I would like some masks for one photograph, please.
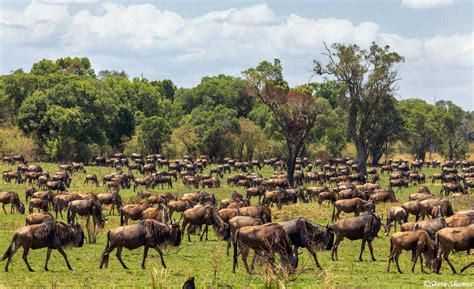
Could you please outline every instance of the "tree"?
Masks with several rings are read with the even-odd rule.
[[[235,135],[236,154],[233,154],[239,158],[237,159],[243,160],[252,161],[256,153],[263,151],[263,147],[266,146],[266,137],[262,129],[252,121],[249,119],[241,117],[239,120],[240,128],[240,132]]]
[[[402,57],[395,52],[389,52],[390,46],[380,47],[373,42],[369,50],[364,50],[355,45],[333,44],[332,48],[334,51],[325,46],[326,50],[323,54],[328,58],[328,63],[324,66],[318,61],[314,61],[315,65],[314,70],[315,74],[320,75],[326,74],[334,77],[339,82],[344,84],[346,88],[345,93],[345,100],[344,104],[348,110],[348,120],[347,129],[348,135],[356,145],[359,167],[361,173],[366,173],[366,163],[368,152],[368,133],[373,126],[378,122],[377,112],[377,108],[382,107],[385,102],[392,99],[395,89],[394,85],[398,79],[398,73],[395,65],[404,60]]]
[[[317,118],[323,105],[317,101],[315,97],[310,94],[307,88],[300,88],[290,89],[287,82],[284,79],[280,60],[275,59],[273,63],[266,61],[261,62],[257,67],[247,69],[243,73],[249,82],[247,92],[256,97],[264,104],[268,107],[279,126],[286,142],[287,156],[286,160],[287,166],[287,175],[290,186],[294,186],[294,175],[296,160],[302,150],[304,143],[310,132],[316,123]]]
[[[139,129],[138,141],[142,152],[147,154],[158,153],[162,151],[162,147],[164,143],[168,141],[171,134],[171,128],[168,123],[164,118],[157,116],[151,116],[153,117],[146,118],[140,126]]]
[[[165,79],[166,80],[156,81],[152,81],[151,84],[155,86],[158,90],[161,96],[172,101],[174,100],[174,95],[176,90],[176,86],[175,85],[171,80]]]
[[[450,160],[463,158],[467,152],[467,141],[470,131],[470,115],[458,106],[449,101],[438,101],[435,105],[435,110],[434,112],[439,123],[439,130],[441,137],[441,151],[445,157]]]

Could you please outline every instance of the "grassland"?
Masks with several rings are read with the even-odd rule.
[[[105,230],[99,234],[97,244],[87,244],[83,247],[67,251],[74,271],[68,271],[60,254],[54,251],[49,266],[51,272],[45,272],[43,268],[46,250],[30,251],[29,260],[36,272],[29,273],[21,258],[21,250],[16,254],[10,267],[10,273],[0,272],[0,287],[49,287],[53,288],[72,287],[88,287],[93,288],[116,287],[124,288],[137,287],[179,288],[189,276],[194,276],[198,288],[211,287],[256,288],[264,287],[264,281],[267,276],[259,267],[253,275],[247,275],[241,260],[236,275],[231,272],[232,258],[225,254],[226,243],[220,241],[212,234],[209,241],[200,242],[196,236],[191,243],[184,239],[180,247],[165,249],[165,259],[168,269],[163,269],[155,253],[150,252],[146,270],[139,269],[143,250],[124,251],[123,259],[131,269],[123,270],[115,257],[111,256],[108,269],[98,270],[99,258],[105,246],[107,229],[118,226],[119,220],[117,216],[112,216],[108,218]],[[364,262],[357,262],[361,242],[344,240],[339,247],[339,262],[330,261],[330,251],[318,252],[318,259],[325,270],[319,271],[306,251],[301,255],[300,264],[296,274],[289,276],[278,276],[280,285],[295,288],[347,287],[422,287],[425,280],[441,282],[474,282],[474,270],[457,275],[452,274],[448,267],[444,264],[440,275],[420,273],[418,265],[414,274],[410,272],[411,264],[409,255],[406,251],[400,258],[400,265],[405,274],[395,273],[395,267],[390,274],[386,273],[389,250],[389,238],[380,233],[374,243],[376,262],[370,261],[368,249],[364,254]],[[282,221],[298,216],[303,216],[317,223],[326,224],[330,217],[331,209],[327,204],[320,207],[315,203],[303,204],[298,203],[279,210],[273,209],[274,221]],[[24,225],[25,215],[6,215],[0,210],[0,252],[2,256],[10,242],[14,229]],[[106,190],[102,187],[83,187],[84,173],[75,173],[70,191],[75,192],[91,192],[100,193]],[[472,193],[467,196],[451,198],[456,211],[474,206],[474,197]],[[469,256],[464,253],[456,253],[451,255],[452,262],[457,269],[474,260],[473,255]],[[233,190],[243,191],[243,189],[230,188],[225,185],[221,188],[206,190],[216,194],[218,199],[228,198]],[[0,183],[0,191],[13,190],[19,193],[23,202],[26,185],[6,184]],[[88,173],[95,173],[100,177],[113,171],[109,168],[95,167],[86,167]],[[397,194],[400,203],[407,201],[408,197],[417,187],[412,186]],[[172,191],[181,194],[191,192],[178,181]],[[58,170],[57,164],[41,163],[42,167],[52,173]],[[121,190],[123,200],[129,200],[135,196],[132,190]],[[377,207],[378,214],[385,214],[392,204],[382,204]],[[429,184],[430,190],[438,195],[440,188],[439,184],[433,186]],[[439,169],[424,169],[424,173],[431,175]],[[266,177],[273,172],[265,168],[262,172]],[[386,186],[387,180],[385,176],[381,184]],[[0,166],[1,171],[10,167]],[[160,189],[156,192],[168,191]]]

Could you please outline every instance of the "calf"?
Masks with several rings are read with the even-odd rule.
[[[397,222],[399,223],[400,227],[405,223],[408,221],[407,213],[406,212],[402,207],[396,206],[391,206],[389,210],[385,227],[385,235],[388,236],[390,232],[392,222],[394,222],[394,229],[396,233],[396,226]]]
[[[389,256],[387,272],[388,274],[390,271],[390,266],[392,261],[395,261],[399,273],[403,273],[402,272],[399,265],[399,257],[403,249],[404,250],[411,251],[415,250],[415,257],[413,261],[412,272],[414,272],[415,266],[419,256],[420,262],[421,272],[424,272],[423,263],[422,252],[425,257],[427,266],[429,266],[432,262],[434,254],[434,245],[428,234],[422,230],[419,231],[399,232],[392,234],[390,242],[390,256]]]

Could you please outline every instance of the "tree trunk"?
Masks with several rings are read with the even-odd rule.
[[[420,160],[424,161],[425,159],[426,152],[424,151],[419,151],[417,154],[417,158]]]
[[[367,171],[366,166],[367,155],[367,151],[364,143],[358,140],[356,140],[356,145],[358,162],[359,172],[365,175]]]

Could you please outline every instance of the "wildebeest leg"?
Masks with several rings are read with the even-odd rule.
[[[460,272],[462,273],[464,271],[469,268],[474,266],[474,262],[471,263],[463,267]]]
[[[68,261],[67,256],[63,249],[60,247],[57,248],[58,251],[63,257],[66,263],[69,270],[72,270],[72,268],[69,262]]]
[[[361,249],[360,250],[359,261],[363,261],[362,257],[364,249],[365,249],[365,243],[367,242],[366,239],[362,239]]]
[[[6,210],[5,209],[5,203],[2,203],[2,208],[5,214],[7,214]]]
[[[202,232],[200,237],[200,241],[202,241],[204,234],[207,232],[208,226],[206,223],[205,228]],[[206,242],[208,240],[207,237],[207,233],[206,236]]]
[[[422,259],[423,254],[420,253],[422,252],[419,253],[420,259],[421,272],[424,273],[423,262],[423,257]]]
[[[122,250],[122,246],[118,246],[117,249],[116,256],[119,261],[123,267],[124,269],[128,269],[128,268],[123,261],[121,255]]]
[[[334,261],[338,260],[337,250],[338,248],[339,243],[343,240],[343,237],[340,237],[338,234],[336,237],[336,240],[334,244],[331,256],[331,259]],[[334,258],[335,256],[336,258],[336,259]]]
[[[314,248],[308,247],[307,249],[313,257],[316,263],[317,267],[321,270],[323,269],[318,261],[316,253],[313,249]],[[297,254],[295,250],[295,255]]]
[[[5,272],[8,272],[8,268],[9,264],[10,263],[13,256],[16,252],[21,246],[16,244],[15,242],[12,242],[13,247],[10,254],[8,255],[8,259],[6,264],[5,267]]]
[[[167,268],[163,258],[163,253],[159,247],[160,246],[156,246],[155,249],[158,253],[159,253],[162,265],[165,268]]]
[[[387,273],[390,273],[390,266],[392,261],[393,261],[395,253],[395,250],[392,249],[392,251],[390,253],[388,262]]]
[[[448,257],[449,256],[449,252],[446,252],[443,256],[443,257],[446,261],[452,270],[453,273],[456,274],[456,271],[454,267],[450,261]]]
[[[28,259],[27,259],[30,247],[25,247],[24,245],[24,250],[23,255],[22,257],[30,272],[34,272],[34,271],[31,267],[28,261]]]
[[[397,252],[396,251],[395,260],[397,267],[399,273],[403,273],[400,268],[399,263],[399,257],[402,251],[402,250],[400,247]]]
[[[417,261],[418,259],[419,254],[420,256],[420,252],[421,251],[417,250],[415,256],[415,257],[412,268],[412,272],[414,273],[414,269]]]
[[[372,261],[376,261],[376,260],[373,253],[372,241],[368,241],[368,244],[372,259]]]
[[[145,269],[145,260],[146,260],[149,248],[148,246],[145,246],[144,250],[142,263],[141,266],[142,269]]]
[[[256,252],[254,255],[252,261],[252,267],[253,268],[249,269],[247,258],[249,253],[249,249],[247,248],[243,249],[242,247],[241,249],[242,259],[245,267],[248,274],[251,274],[251,270],[253,270],[254,259],[256,254]]]
[[[48,263],[51,255],[52,249],[53,248],[48,248],[47,251],[45,265],[44,267],[45,271],[49,271],[48,268]]]

